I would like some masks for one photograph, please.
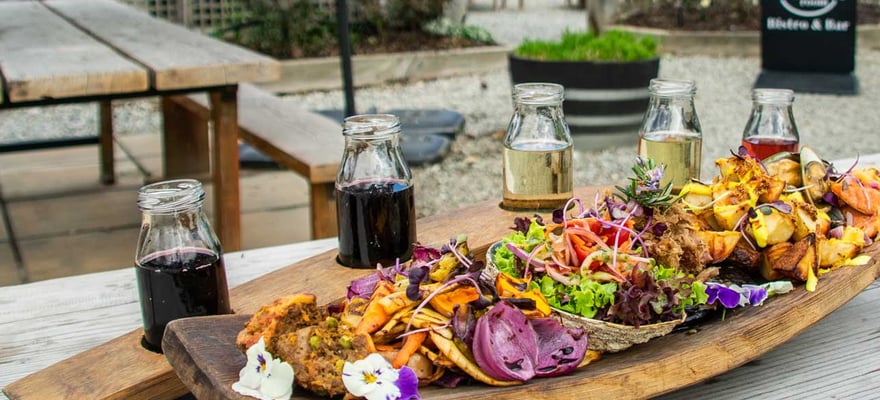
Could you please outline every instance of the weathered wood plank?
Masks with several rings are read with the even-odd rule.
[[[215,203],[215,209],[214,220],[218,235],[223,247],[229,251],[237,251],[241,249],[241,224],[239,178],[238,145],[238,131],[237,86],[229,86],[210,91],[211,107],[211,120],[214,132],[212,139],[213,150],[211,154],[214,199],[223,199]]]
[[[307,110],[250,84],[240,84],[238,99],[240,137],[272,159],[302,175],[312,183],[326,183],[335,181],[344,146],[341,126],[336,122],[324,116]],[[210,117],[210,105],[205,94],[193,94],[186,96],[176,96],[174,101],[206,120]]]
[[[118,49],[123,53],[151,69],[153,73],[151,77],[153,87],[159,90],[228,85],[243,82],[254,82],[276,80],[280,75],[280,64],[272,58],[188,30],[178,25],[152,17],[131,7],[109,0],[50,0],[45,2],[51,8],[73,21],[83,29]]]
[[[113,50],[71,25],[36,1],[0,2],[0,66],[5,78],[10,102],[92,95],[101,95],[143,91],[148,88],[147,72],[144,68],[121,56]]]

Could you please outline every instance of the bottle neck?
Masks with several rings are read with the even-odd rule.
[[[408,165],[403,157],[400,145],[400,128],[397,116],[376,114],[355,116],[346,119],[344,128],[345,148],[337,177],[337,187],[345,186],[354,182],[367,181],[397,181],[411,186],[412,176]]]
[[[799,140],[799,136],[792,109],[791,104],[781,103],[763,103],[755,102],[753,106],[753,110],[745,129],[744,137],[763,136],[770,136],[780,138],[787,138],[795,141]]]
[[[702,133],[700,122],[695,109],[693,95],[678,95],[672,96],[658,95],[654,94],[650,99],[648,109],[643,120],[641,131],[642,134],[652,132],[679,132],[694,135],[701,135]]]
[[[168,181],[160,182],[144,186],[138,192],[137,204],[142,212],[154,215],[187,213],[200,211],[205,199],[205,193],[200,182],[192,179],[179,179]]]

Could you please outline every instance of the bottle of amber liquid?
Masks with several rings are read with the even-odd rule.
[[[513,91],[514,111],[503,142],[503,196],[502,207],[508,209],[550,210],[563,206],[573,195],[572,150],[573,144],[569,128],[564,118],[562,105],[564,98],[564,90],[561,85],[548,83],[522,83],[514,86]]]
[[[694,81],[679,80],[651,79],[649,86],[650,96],[649,105],[639,131],[638,153],[643,158],[650,158],[658,165],[665,164],[665,171],[661,186],[672,183],[673,191],[677,192],[692,179],[700,179],[702,139],[701,125],[694,104],[696,89]]]
[[[383,114],[350,116],[344,120],[343,131],[345,146],[336,181],[336,200],[338,228],[338,262],[346,266],[357,268],[375,268],[377,264],[393,266],[397,260],[404,262],[410,258],[416,241],[416,225],[413,182],[411,172],[402,154],[399,143],[400,126],[397,116]]]
[[[793,115],[792,106],[794,99],[794,92],[787,89],[767,89],[759,88],[752,91],[753,108],[743,133],[742,144],[750,154],[761,160],[779,152],[797,152],[799,145],[799,136]]]

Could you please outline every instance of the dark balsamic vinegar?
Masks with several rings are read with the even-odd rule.
[[[387,266],[393,265],[398,257],[402,263],[410,258],[416,238],[416,226],[413,187],[401,181],[375,180],[355,181],[336,190],[339,243],[338,261],[343,265],[359,268],[375,268],[377,263]]]
[[[178,248],[150,254],[139,260],[135,268],[136,272],[144,327],[144,345],[150,350],[161,351],[161,341],[167,324],[173,320],[186,317],[225,314],[231,313],[224,265],[221,257],[209,250],[194,248]]]

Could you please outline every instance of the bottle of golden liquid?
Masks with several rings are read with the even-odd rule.
[[[503,144],[503,195],[502,208],[513,209],[549,210],[563,206],[573,195],[572,160],[572,148],[573,144],[568,126],[565,121],[562,106],[565,91],[561,85],[548,83],[524,83],[513,86],[514,111]]]
[[[694,105],[694,98],[696,87],[693,81],[678,80],[652,79],[649,86],[650,96],[649,105],[639,131],[638,153],[643,158],[650,158],[658,165],[666,165],[661,187],[671,182],[674,192],[678,192],[690,179],[700,179],[702,138],[701,126]]]

